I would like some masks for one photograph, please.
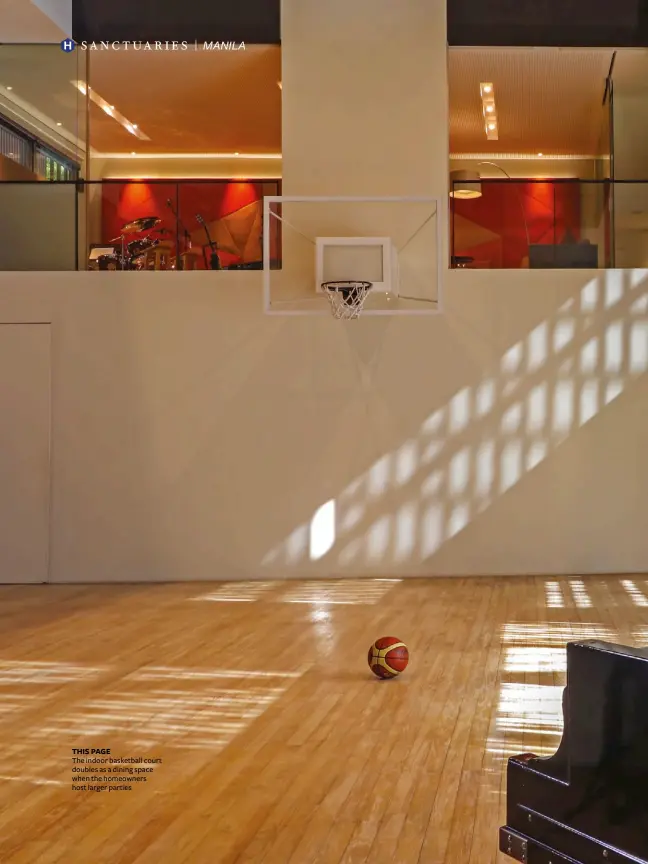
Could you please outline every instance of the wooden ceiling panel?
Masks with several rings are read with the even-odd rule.
[[[605,122],[605,110],[602,105],[605,83],[612,56],[612,50],[548,49],[474,49],[454,48],[449,50],[449,85],[450,149],[452,153],[505,153],[566,155],[594,155],[600,153],[602,132]],[[499,139],[491,142],[486,139],[479,86],[481,82],[493,82],[498,116]]]

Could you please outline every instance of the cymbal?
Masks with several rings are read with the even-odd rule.
[[[153,216],[146,217],[142,217],[132,221],[123,226],[122,233],[136,233],[152,229],[162,221],[159,217]]]

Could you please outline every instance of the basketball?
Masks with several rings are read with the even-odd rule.
[[[409,659],[409,653],[405,644],[396,637],[388,636],[380,638],[373,643],[368,653],[368,663],[371,670],[377,677],[385,679],[395,677],[406,669]]]

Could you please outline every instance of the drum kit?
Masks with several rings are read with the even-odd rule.
[[[98,256],[96,260],[97,269],[105,271],[116,270],[143,270],[145,266],[145,259],[144,252],[160,244],[162,238],[152,236],[156,229],[158,233],[162,235],[168,233],[167,229],[156,228],[162,220],[155,216],[148,216],[131,221],[122,227],[120,236],[112,239],[106,245],[112,247],[112,251]],[[141,237],[128,242],[128,236],[134,234],[145,234]]]
[[[163,220],[155,215],[136,219],[122,226],[120,234],[101,247],[94,248],[90,254],[90,269],[103,271],[134,270],[145,270],[147,266],[145,253],[160,244],[166,235],[172,234],[167,228],[158,227]],[[222,269],[218,252],[225,252],[234,256],[240,256],[236,249],[216,243],[212,239],[205,221],[198,213],[196,219],[206,233],[207,245],[203,246],[202,253],[205,269]],[[191,237],[182,223],[178,220],[185,237],[185,251],[191,248]],[[129,235],[141,235],[129,241]],[[178,269],[172,260],[170,269]],[[183,270],[182,259],[177,265]],[[206,254],[209,248],[210,254]]]

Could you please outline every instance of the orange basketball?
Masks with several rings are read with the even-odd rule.
[[[409,658],[409,653],[405,644],[396,637],[389,636],[377,639],[368,651],[368,662],[371,670],[378,678],[394,678],[407,668]]]

